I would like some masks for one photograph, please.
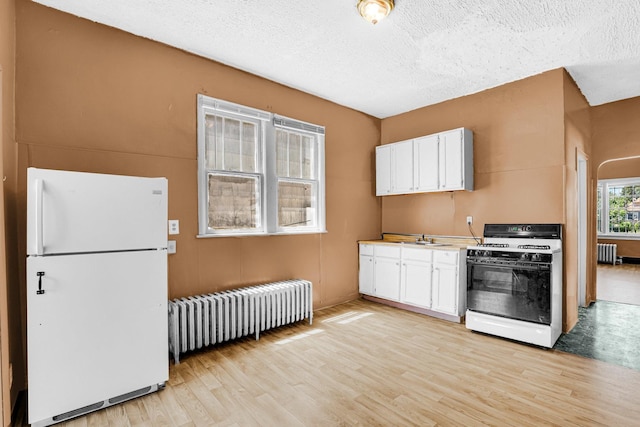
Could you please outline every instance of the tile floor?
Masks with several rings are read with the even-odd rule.
[[[640,266],[636,265],[629,266],[623,265],[619,266],[598,266],[598,300],[588,307],[579,307],[578,324],[567,334],[563,334],[555,344],[554,349],[627,367],[640,371],[640,329],[637,322],[640,317],[640,298],[635,298],[636,294],[640,296]]]

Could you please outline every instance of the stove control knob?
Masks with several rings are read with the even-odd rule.
[[[528,260],[529,258],[529,254],[527,253],[522,253],[520,257],[521,260]]]
[[[490,257],[491,256],[491,252],[486,250],[485,250],[482,255],[486,257]]]
[[[531,259],[533,261],[540,261],[541,259],[541,254],[537,253],[533,253],[535,254],[532,254]]]

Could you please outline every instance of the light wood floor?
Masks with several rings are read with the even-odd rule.
[[[597,299],[602,300],[629,304],[640,305],[640,265],[636,264],[609,265],[605,264],[598,264],[597,271]]]
[[[254,426],[447,425],[463,426],[486,425],[533,426],[548,425],[571,426],[637,426],[640,419],[640,372],[614,365],[561,352],[546,350],[470,332],[464,326],[361,300],[315,312],[314,324],[301,323],[263,334],[260,340],[245,339],[204,352],[184,356],[180,365],[170,367],[170,382],[163,391],[62,424],[66,426]]]

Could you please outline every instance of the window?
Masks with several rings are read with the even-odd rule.
[[[315,129],[312,125],[304,124],[280,117],[274,117],[276,141],[276,169],[278,209],[278,221],[277,226],[279,231],[314,229],[318,228],[319,214],[319,204],[321,183],[318,177],[319,159],[319,140],[317,136],[321,130],[320,128]]]
[[[628,179],[620,179],[602,180],[598,181],[597,198],[597,225],[599,234],[620,237],[635,237],[640,238],[640,178],[630,178]]]
[[[204,96],[198,94],[198,138],[199,236],[257,235],[324,232],[324,128],[295,120]]]

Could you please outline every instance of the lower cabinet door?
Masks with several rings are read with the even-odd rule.
[[[457,308],[458,270],[457,266],[435,264],[433,274],[433,292],[432,309],[457,316]]]
[[[374,266],[373,257],[365,255],[360,255],[359,260],[359,292],[363,294],[370,295],[374,295]]]
[[[402,302],[413,305],[429,308],[431,307],[432,279],[432,263],[412,261],[404,261],[402,267],[402,290],[403,288]]]
[[[400,261],[396,258],[388,258],[376,257],[375,260],[374,272],[375,278],[375,296],[396,301],[400,301]]]

